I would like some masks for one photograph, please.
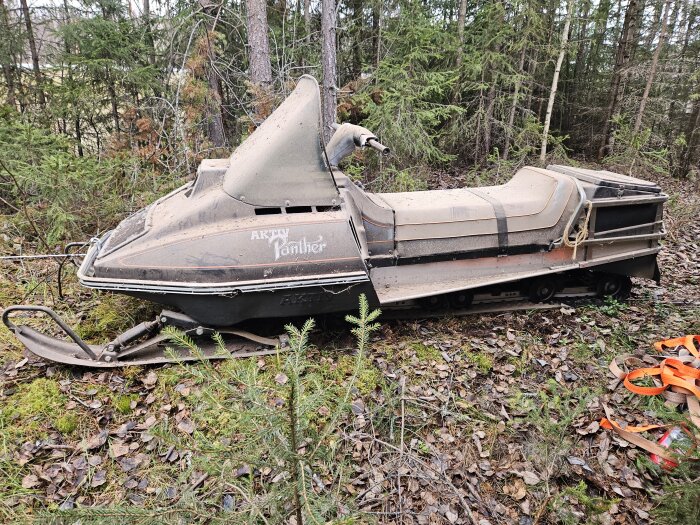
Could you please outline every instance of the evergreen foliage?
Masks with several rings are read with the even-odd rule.
[[[17,212],[12,217],[12,223],[20,234],[36,238],[45,244],[44,249],[66,240],[87,238],[114,225],[115,218],[123,218],[132,210],[143,204],[143,198],[162,188],[163,180],[155,181],[128,155],[120,154],[110,158],[78,157],[74,155],[72,141],[64,135],[59,135],[32,124],[24,123],[11,112],[5,111],[0,115],[0,180],[4,205]]]
[[[185,478],[203,472],[210,481],[206,495],[196,494],[196,486],[182,494],[176,504],[165,509],[143,509],[136,507],[80,508],[59,513],[47,513],[44,517],[61,522],[80,519],[82,523],[109,523],[118,518],[139,524],[162,523],[281,523],[295,515],[300,523],[360,523],[359,513],[339,500],[333,485],[350,477],[350,465],[343,459],[346,453],[342,436],[353,400],[357,394],[357,380],[365,373],[371,334],[378,329],[379,310],[371,310],[366,297],[361,295],[358,316],[347,316],[357,343],[351,374],[335,383],[330,381],[329,371],[318,366],[308,339],[316,324],[310,318],[300,328],[288,324],[289,348],[268,359],[264,366],[254,359],[232,360],[217,364],[207,361],[178,365],[179,379],[194,382],[191,404],[198,408],[189,415],[195,428],[190,436],[178,432],[176,423],[161,425],[151,432],[159,439],[163,450],[173,445],[180,451],[197,451]],[[173,346],[185,347],[196,354],[200,351],[190,337],[171,327],[166,331]],[[226,349],[221,335],[214,335],[223,353]]]

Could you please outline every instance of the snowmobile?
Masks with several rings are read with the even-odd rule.
[[[92,244],[76,274],[82,286],[125,294],[167,306],[154,321],[139,324],[105,345],[88,345],[50,309],[38,306],[10,306],[3,313],[3,321],[29,350],[49,360],[70,364],[103,367],[225,357],[217,346],[204,344],[200,353],[185,349],[163,352],[169,336],[161,331],[171,325],[197,337],[219,332],[229,338],[227,350],[235,355],[265,352],[284,344],[284,339],[261,338],[234,328],[247,319],[298,317],[356,309],[360,293],[385,311],[432,311],[446,308],[465,309],[478,302],[518,300],[540,303],[558,297],[596,295],[623,298],[630,290],[632,276],[659,280],[656,258],[663,236],[663,204],[668,198],[656,184],[617,173],[564,166],[522,167],[505,185],[399,193],[371,193],[342,173],[337,166],[357,148],[373,148],[383,155],[390,152],[369,129],[351,124],[336,125],[328,145],[323,145],[319,86],[313,77],[302,76],[292,94],[226,159],[202,160],[195,179],[130,216]],[[70,340],[55,338],[13,321],[20,314],[33,311],[47,313]]]

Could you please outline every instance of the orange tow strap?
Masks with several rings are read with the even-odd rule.
[[[659,341],[653,345],[658,352],[665,352],[668,348],[678,352],[678,357],[666,357],[655,367],[644,367],[627,372],[618,365],[615,358],[610,365],[610,370],[624,385],[630,391],[640,395],[664,395],[668,403],[674,405],[687,404],[691,420],[700,429],[700,352],[696,344],[700,344],[700,335],[688,335],[683,337]],[[627,426],[623,427],[613,420],[609,408],[604,406],[607,417],[600,421],[601,428],[613,430],[625,440],[665,459],[672,461],[673,457],[668,450],[636,434],[655,429],[668,427],[668,425]],[[637,386],[633,381],[651,376],[656,386]],[[684,427],[683,430],[695,440],[691,432]]]

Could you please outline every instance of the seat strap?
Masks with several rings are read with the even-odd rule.
[[[508,230],[507,217],[502,203],[497,199],[479,189],[469,189],[470,192],[487,201],[492,206],[495,216],[497,225],[498,237],[498,255],[507,255],[508,247]]]

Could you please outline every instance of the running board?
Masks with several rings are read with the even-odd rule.
[[[566,306],[564,303],[535,303],[520,300],[522,301],[507,301],[478,304],[466,309],[453,309],[438,311],[433,311],[417,308],[388,308],[383,310],[382,318],[387,319],[404,319],[411,320],[431,318],[442,318],[459,317],[473,315],[519,311],[534,311],[559,309]]]

